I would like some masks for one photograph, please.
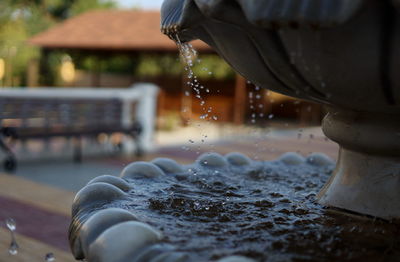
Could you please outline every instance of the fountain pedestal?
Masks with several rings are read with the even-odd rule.
[[[330,206],[341,208],[359,213],[387,219],[391,219],[400,217],[400,193],[399,189],[400,183],[400,177],[399,173],[400,167],[400,157],[393,158],[370,154],[357,152],[343,148],[341,148],[339,154],[339,160],[335,171],[329,181],[320,192],[318,196],[320,204]]]
[[[323,121],[323,131],[328,137],[337,142],[341,147],[339,154],[337,166],[331,178],[319,194],[319,203],[352,211],[388,219],[400,217],[400,173],[400,123],[395,116],[385,114],[363,113],[351,112],[332,109]]]

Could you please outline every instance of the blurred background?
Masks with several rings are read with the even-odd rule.
[[[160,88],[157,109],[157,126],[162,129],[170,129],[176,124],[189,119],[198,120],[203,113],[200,104],[195,102],[195,94],[185,98],[186,76],[182,63],[178,60],[178,50],[173,42],[160,33],[158,9],[162,1],[132,1],[70,0],[66,1],[56,0],[19,1],[15,0],[5,0],[1,2],[0,24],[0,81],[2,87],[28,88],[47,87],[94,87],[98,88],[111,87],[129,87],[138,82],[149,82],[157,84]],[[203,86],[211,91],[203,94],[204,99],[218,117],[218,122],[241,124],[251,123],[252,113],[265,115],[274,114],[274,118],[290,122],[299,122],[306,125],[318,125],[324,112],[318,105],[295,100],[264,90],[258,92],[261,97],[258,102],[262,104],[251,108],[248,95],[253,86],[240,77],[206,45],[195,41],[194,46],[200,53],[201,63],[195,64],[193,71]],[[268,118],[259,117],[259,124],[270,122]],[[181,112],[183,105],[190,105],[187,112]]]
[[[214,151],[224,154],[236,150],[260,160],[271,160],[288,151],[294,151],[306,155],[315,151],[323,152],[335,159],[337,147],[322,134],[319,127],[326,110],[319,105],[295,99],[256,87],[237,74],[203,42],[197,41],[191,43],[198,53],[193,55],[193,77],[185,68],[175,43],[160,32],[159,9],[163,0],[0,0],[0,113],[1,117],[0,142],[3,167],[0,177],[0,221],[12,217],[17,223],[17,238],[21,246],[17,253],[10,252],[9,230],[4,222],[0,231],[0,261],[44,261],[46,253],[54,253],[58,261],[73,261],[68,248],[66,233],[69,221],[69,209],[75,192],[96,176],[105,174],[118,175],[125,165],[133,161],[147,161],[157,157],[170,157],[183,164],[193,162],[201,153]]]

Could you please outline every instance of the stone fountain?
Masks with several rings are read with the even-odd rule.
[[[260,0],[256,1],[242,0],[170,0],[164,2],[162,10],[162,31],[176,41],[186,42],[195,39],[201,39],[215,49],[234,69],[256,85],[294,97],[321,103],[329,107],[329,112],[323,121],[323,132],[331,139],[340,145],[339,159],[334,174],[318,195],[320,204],[387,219],[400,218],[400,123],[400,75],[396,71],[400,64],[400,0]]]
[[[294,153],[286,153],[276,160],[267,162],[254,161],[239,153],[230,153],[224,156],[214,153],[202,154],[193,164],[183,166],[170,159],[158,158],[148,162],[134,162],[124,168],[119,177],[106,175],[95,178],[77,193],[73,205],[69,239],[74,258],[95,262],[178,262],[201,261],[236,262],[271,261],[397,261],[400,256],[400,228],[397,223],[387,222],[400,218],[400,80],[395,71],[400,60],[400,8],[400,1],[378,0],[165,0],[162,10],[162,31],[180,44],[199,38],[209,44],[240,73],[255,84],[291,96],[323,103],[329,107],[329,112],[323,123],[324,134],[341,145],[337,166],[327,157],[317,153],[304,157]],[[321,206],[332,206],[349,212],[325,209]]]

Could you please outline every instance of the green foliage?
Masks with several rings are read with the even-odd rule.
[[[115,3],[113,1],[109,0],[102,0],[104,1],[98,0],[75,0],[73,4],[71,6],[71,15],[74,16],[84,12],[86,12],[93,9],[106,9],[113,8],[115,7]]]
[[[193,68],[194,74],[200,79],[216,79],[220,80],[225,79],[231,79],[235,77],[235,74],[231,67],[222,59],[216,55],[206,55],[202,56],[200,53],[200,62],[195,64]]]
[[[2,25],[0,29],[0,57],[4,59],[6,64],[7,72],[7,81],[4,83],[10,85],[15,78],[18,79],[17,82],[21,83],[25,75],[26,67],[29,61],[34,58],[37,58],[39,53],[37,49],[33,47],[26,45],[26,40],[29,36],[29,33],[23,21],[18,20],[12,21]]]
[[[184,65],[180,60],[177,55],[142,55],[139,59],[138,64],[135,70],[135,75],[140,76],[154,76],[165,75],[176,76],[182,74]],[[234,78],[235,74],[231,68],[226,62],[216,55],[200,55],[199,63],[195,63],[192,69],[196,76],[200,79],[216,79],[221,80]]]
[[[24,85],[23,81],[25,77],[28,64],[30,60],[39,58],[40,53],[38,49],[27,44],[27,40],[32,36],[47,29],[60,21],[69,17],[91,9],[114,7],[114,3],[110,0],[0,0],[0,58],[5,59],[7,74],[5,84],[9,85],[13,83],[13,79],[20,79],[19,84]],[[51,71],[58,67],[61,59],[59,54],[53,54],[49,63],[52,66]]]
[[[139,57],[137,66],[134,73],[137,76],[153,77],[161,75],[168,75],[175,76],[181,74],[183,68],[180,64],[177,56],[171,55],[154,55],[144,54]]]

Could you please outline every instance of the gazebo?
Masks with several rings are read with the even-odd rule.
[[[156,11],[122,10],[98,10],[88,12],[70,19],[54,27],[31,38],[28,43],[41,47],[42,57],[40,69],[40,74],[45,76],[49,67],[46,66],[49,54],[55,51],[64,51],[68,53],[78,53],[82,55],[88,55],[104,59],[116,55],[125,55],[134,59],[140,54],[146,53],[153,54],[178,53],[178,49],[174,43],[160,32],[160,13]],[[231,120],[237,123],[242,123],[244,118],[244,108],[246,92],[246,84],[243,78],[238,76],[236,83],[229,89],[234,89],[232,101],[236,106],[232,107],[234,112]],[[202,53],[213,53],[212,49],[203,42],[199,41],[192,42],[195,49]],[[100,78],[99,69],[94,68],[92,73],[91,86],[99,86]],[[183,100],[189,99],[183,95],[181,99],[182,104],[189,104]],[[180,89],[185,81],[180,81],[180,86],[173,87]],[[166,105],[169,102],[162,99]],[[43,81],[42,85],[49,84]]]

